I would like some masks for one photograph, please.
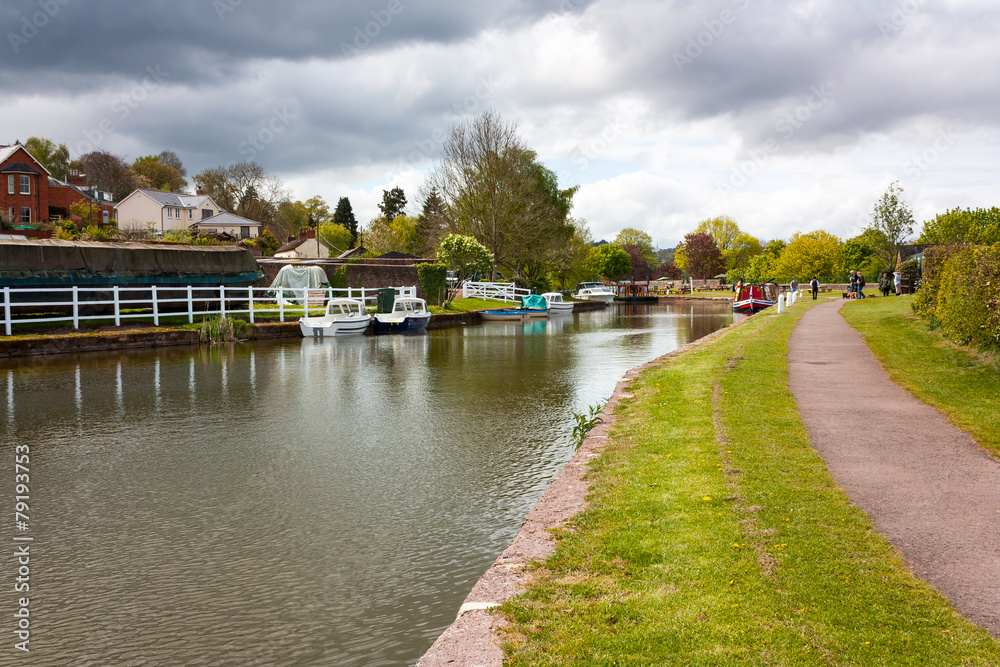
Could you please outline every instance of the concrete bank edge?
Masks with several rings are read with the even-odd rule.
[[[669,359],[716,340],[743,323],[738,322],[691,342],[652,361],[629,370],[616,385],[613,393],[599,415],[601,422],[587,434],[575,456],[562,467],[528,515],[514,539],[477,582],[459,609],[457,618],[439,637],[417,663],[415,667],[501,667],[504,657],[496,631],[506,624],[503,618],[492,614],[490,610],[523,591],[529,579],[526,569],[533,562],[542,562],[555,552],[555,541],[550,532],[585,509],[589,483],[584,479],[588,463],[600,455],[607,442],[609,432],[616,421],[615,411],[621,401],[632,396],[627,390],[631,382],[646,370],[660,365]]]

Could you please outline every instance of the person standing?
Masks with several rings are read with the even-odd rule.
[[[858,283],[857,278],[856,271],[852,270],[850,273],[850,278],[849,295],[853,295],[848,298],[857,298],[857,285]]]
[[[811,279],[810,284],[812,295],[812,300],[816,300],[817,298],[819,284],[816,276],[813,276],[812,281]]]
[[[858,298],[862,299],[866,298],[863,292],[866,282],[863,273],[860,271],[857,272],[858,282]]]
[[[798,284],[797,279],[793,277],[790,283],[790,288],[792,292],[796,292],[798,288]]]
[[[887,271],[883,271],[880,279],[878,285],[883,297],[887,297],[889,292],[892,287],[892,282]]]
[[[901,272],[895,270],[894,274],[894,281],[895,295],[897,296],[901,295]]]

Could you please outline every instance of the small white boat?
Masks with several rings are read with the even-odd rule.
[[[598,282],[584,282],[577,285],[576,290],[573,296],[577,299],[582,300],[598,301],[606,304],[610,304],[614,301],[615,293],[610,287]]]
[[[304,317],[299,320],[300,328],[303,335],[307,337],[311,336],[318,337],[354,335],[363,333],[367,328],[372,318],[366,311],[363,302],[347,298],[335,298],[328,301],[325,314],[319,317]]]
[[[431,318],[431,314],[424,299],[413,297],[399,297],[393,303],[393,307],[391,313],[376,313],[375,318],[376,333],[383,333],[411,331],[424,329]]]
[[[561,293],[555,292],[549,292],[541,295],[545,300],[550,314],[567,314],[573,312],[574,306],[572,302],[565,302]]]

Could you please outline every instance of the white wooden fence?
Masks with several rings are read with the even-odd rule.
[[[476,282],[465,281],[462,287],[462,294],[463,298],[477,298],[519,302],[522,296],[532,294],[529,289],[521,288],[517,288],[514,283]]]
[[[79,329],[81,321],[102,320],[120,327],[123,320],[152,319],[154,325],[158,325],[163,317],[184,317],[192,324],[197,316],[221,315],[246,315],[252,324],[258,316],[278,314],[278,321],[284,322],[286,316],[299,317],[304,314],[302,303],[307,302],[310,309],[324,306],[327,299],[344,296],[363,301],[366,305],[374,305],[377,299],[378,288],[329,288],[323,289],[251,287],[206,287],[184,286],[29,288],[3,287],[0,314],[5,335],[10,336],[14,324],[72,322],[74,328]],[[416,286],[394,288],[397,297],[416,296]]]

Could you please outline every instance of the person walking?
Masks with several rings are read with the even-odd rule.
[[[895,295],[900,297],[901,293],[901,272],[895,270],[894,274],[894,281]]]
[[[812,293],[812,300],[816,300],[817,298],[819,284],[816,276],[814,276],[810,282],[811,291]]]
[[[790,288],[792,292],[797,292],[798,286],[797,278],[793,277],[790,283]]]

